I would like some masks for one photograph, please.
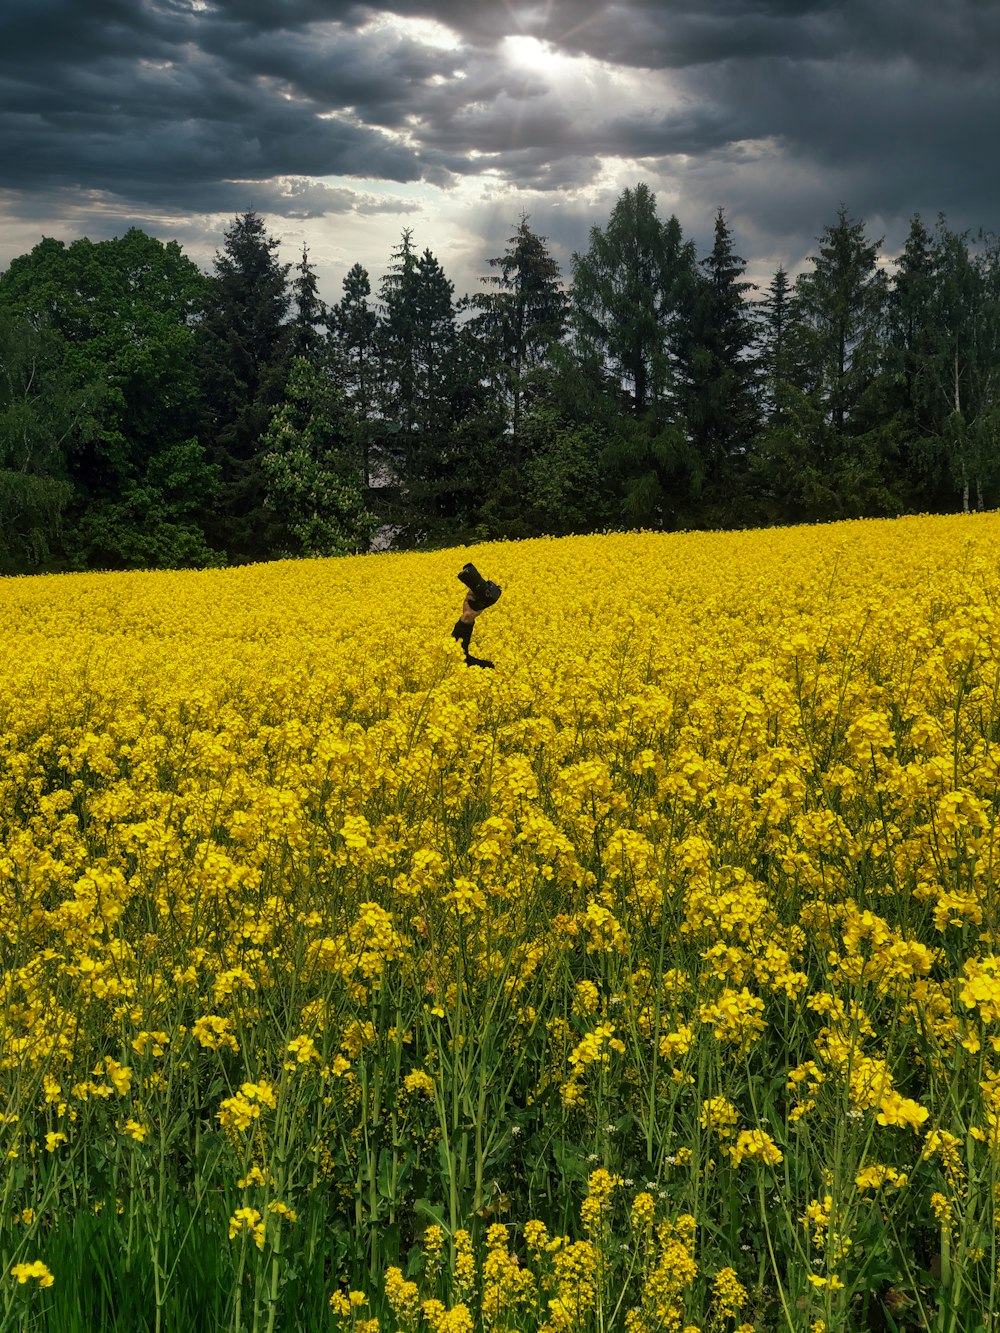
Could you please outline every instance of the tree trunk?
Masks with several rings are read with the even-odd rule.
[[[970,510],[970,487],[964,447],[964,424],[961,420],[961,408],[959,362],[958,354],[956,349],[953,364],[953,405],[954,411],[962,428],[961,432],[960,457],[963,492],[963,513],[968,514]]]

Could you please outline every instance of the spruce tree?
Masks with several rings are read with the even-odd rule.
[[[819,239],[819,254],[810,258],[814,269],[798,277],[792,309],[799,396],[795,403],[799,439],[808,442],[809,458],[801,476],[811,479],[802,492],[807,506],[801,517],[828,518],[899,512],[900,500],[896,486],[898,438],[884,407],[888,389],[883,340],[886,311],[887,281],[878,259],[881,241],[867,239],[864,222],[852,220],[842,205],[835,223],[826,228]]]
[[[937,335],[935,327],[935,264],[932,234],[916,214],[896,265],[887,301],[886,362],[889,379],[885,410],[893,416],[900,438],[900,485],[908,507],[938,508],[949,485],[946,451],[939,430],[941,413],[935,405],[931,371]]]
[[[225,233],[223,249],[215,255],[214,270],[198,332],[203,403],[202,438],[221,475],[222,493],[209,532],[214,545],[234,561],[267,558],[279,536],[271,513],[264,507],[265,481],[261,465],[261,441],[275,407],[283,400],[290,351],[289,329],[286,322],[291,302],[288,281],[290,265],[278,262],[278,241],[267,233],[264,220],[252,210],[237,216]]]
[[[721,207],[716,216],[713,250],[700,262],[702,271],[689,283],[690,298],[681,314],[673,340],[677,358],[678,399],[692,446],[701,461],[705,499],[713,509],[715,521],[734,522],[744,512],[743,479],[749,449],[759,426],[759,396],[752,311],[745,296],[755,286],[744,279],[746,262],[734,252],[732,234]]]
[[[944,445],[947,470],[964,512],[985,506],[995,498],[999,470],[997,445],[1000,437],[1000,267],[995,240],[986,242],[978,254],[971,252],[968,234],[953,233],[940,218],[933,238],[934,290],[932,301],[932,348],[925,361],[927,420]]]
[[[695,256],[693,243],[685,241],[676,217],[660,222],[653,193],[642,182],[633,190],[626,189],[615,205],[606,228],[592,228],[587,255],[573,255],[572,320],[576,363],[591,383],[596,400],[594,414],[607,441],[601,461],[607,484],[618,492],[622,518],[629,523],[674,527],[689,521],[691,500],[699,484],[699,462],[679,418],[673,339],[683,305],[694,280]]]
[[[592,227],[588,253],[573,255],[572,317],[582,357],[592,348],[605,359],[612,382],[620,384],[628,407],[636,418],[661,405],[674,386],[668,339],[677,313],[679,296],[694,263],[693,245],[683,242],[676,217],[663,224],[657,215],[655,196],[643,182],[633,190],[626,189],[614,206],[606,228]]]
[[[835,224],[827,227],[819,239],[819,254],[811,257],[813,270],[800,276],[796,285],[796,299],[799,315],[809,334],[809,356],[834,434],[841,439],[856,427],[854,419],[879,368],[880,340],[887,290],[885,274],[877,262],[882,240],[868,240],[863,221],[852,221],[842,205]]]
[[[471,323],[483,346],[484,357],[499,396],[504,405],[512,466],[519,469],[522,461],[522,419],[534,376],[545,363],[552,349],[565,335],[569,303],[562,286],[559,266],[548,251],[545,238],[531,231],[527,214],[523,215],[503,254],[487,261],[494,272],[482,280],[489,290],[472,295],[470,306],[479,313]]]
[[[395,482],[395,523],[400,541],[408,544],[447,530],[459,521],[460,494],[467,489],[463,476],[463,461],[456,453],[453,436],[460,385],[456,382],[461,369],[452,284],[429,249],[418,256],[409,229],[404,232],[380,288],[381,318],[377,336],[381,406],[380,460]]]
[[[355,263],[343,279],[343,296],[330,314],[329,325],[339,350],[338,361],[361,449],[364,484],[367,489],[371,484],[371,439],[376,398],[378,364],[376,354],[376,336],[378,328],[378,315],[369,301],[371,290],[369,275],[362,265]]]
[[[788,384],[792,378],[791,327],[791,312],[792,286],[783,265],[778,267],[774,274],[763,299],[756,304],[762,399],[762,407],[767,424],[772,424],[781,419],[784,408],[782,401],[781,386]]]
[[[289,332],[290,341],[289,352],[294,357],[304,357],[316,364],[323,358],[326,347],[326,339],[323,329],[327,319],[326,305],[319,296],[316,272],[309,260],[307,247],[303,246],[301,259],[295,267],[295,276],[291,283],[291,297],[292,315]]]

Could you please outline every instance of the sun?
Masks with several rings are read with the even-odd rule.
[[[522,35],[511,35],[504,38],[502,45],[504,58],[509,67],[529,73],[544,75],[551,78],[563,73],[572,62],[572,58],[557,48],[551,43],[532,36]]]

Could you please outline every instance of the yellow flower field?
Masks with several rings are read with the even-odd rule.
[[[340,1329],[343,1333],[661,1330],[977,1329],[1000,1301],[1000,959],[994,867],[1000,775],[1000,515],[974,515],[729,534],[611,535],[200,572],[60,576],[0,582],[0,950],[0,1329]],[[494,659],[496,671],[468,670],[450,634],[464,592],[454,575],[469,556],[505,593],[477,622],[471,650]]]

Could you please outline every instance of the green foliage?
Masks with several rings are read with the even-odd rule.
[[[794,311],[804,364],[808,365],[809,385],[841,439],[855,433],[859,408],[879,368],[880,342],[887,295],[886,275],[877,263],[881,241],[868,241],[862,221],[852,221],[841,206],[836,223],[827,227],[819,239],[819,254],[811,257],[813,270],[800,276],[796,284]]]
[[[286,531],[287,555],[328,556],[365,551],[378,522],[366,509],[360,456],[351,434],[341,396],[304,356],[293,360],[286,391],[286,402],[276,410],[263,440],[262,466],[267,480],[266,504],[281,520]]]
[[[322,357],[325,346],[325,338],[320,329],[327,319],[327,308],[318,293],[318,284],[315,271],[309,260],[307,247],[303,247],[300,263],[294,267],[296,276],[291,285],[292,293],[293,314],[289,331],[292,355],[316,361]]]
[[[641,182],[618,198],[605,225],[591,227],[587,252],[574,254],[569,294],[546,242],[523,215],[474,295],[459,300],[439,261],[404,231],[373,300],[369,273],[358,263],[346,271],[341,301],[327,308],[306,249],[292,271],[258,213],[239,214],[227,228],[210,276],[200,273],[175,242],[163,243],[134,228],[110,241],[43,239],[0,277],[0,571],[241,562],[280,554],[363,549],[376,520],[398,548],[623,526],[718,527],[994,505],[1000,500],[1000,245],[994,236],[961,234],[914,219],[902,253],[892,267],[844,206],[821,234],[809,268],[793,282],[782,267],[756,302],[723,209],[717,212],[712,249],[699,263],[675,216],[661,222],[653,193]],[[317,379],[285,392],[294,357],[310,362]]]
[[[146,568],[200,568],[221,565],[224,559],[208,545],[197,517],[210,507],[219,490],[217,469],[205,463],[202,448],[197,440],[192,438],[165,449],[150,460],[145,484],[129,483],[117,499],[98,499],[85,509],[67,540],[71,560],[75,565],[111,569]]]
[[[483,345],[486,370],[505,410],[505,429],[515,467],[520,463],[522,447],[522,419],[526,404],[530,406],[533,382],[566,332],[568,301],[562,288],[560,270],[545,245],[546,239],[533,233],[524,214],[503,255],[488,260],[495,272],[482,280],[489,290],[475,294],[468,304],[478,312],[470,325]]]
[[[367,488],[371,480],[371,443],[377,384],[376,334],[378,327],[378,315],[370,304],[371,287],[368,272],[359,264],[354,264],[343,279],[343,297],[329,316],[331,334],[338,349],[341,380],[350,402],[355,430],[361,446],[363,482]]]
[[[93,424],[89,405],[99,397],[99,386],[91,385],[91,393],[76,390],[69,381],[61,362],[58,334],[34,326],[29,320],[0,312],[0,572],[27,572],[43,566],[54,558],[61,536],[62,522],[74,491],[67,475],[66,450],[71,440],[85,439]]]
[[[835,223],[823,230],[812,270],[801,275],[790,293],[784,271],[777,272],[763,304],[763,358],[767,420],[750,451],[750,474],[761,516],[770,521],[816,520],[900,512],[901,506],[897,459],[901,434],[886,406],[890,385],[884,364],[881,340],[887,314],[888,285],[877,258],[881,241],[868,241],[862,222],[851,220],[842,206]]]
[[[481,438],[474,416],[481,397],[482,364],[478,349],[458,332],[452,284],[429,249],[417,255],[409,229],[402,236],[380,288],[381,317],[375,339],[379,365],[379,428],[375,449],[377,470],[390,485],[389,517],[400,545],[431,544],[468,529],[474,521],[475,498],[481,491],[472,440]]]
[[[636,417],[662,402],[672,386],[672,366],[666,340],[694,264],[693,246],[682,241],[680,225],[673,216],[664,225],[657,216],[655,196],[642,182],[633,190],[626,189],[615,205],[606,228],[592,227],[587,255],[573,254],[573,321],[583,356],[591,346],[606,358],[611,379],[621,384],[626,401]]]
[[[691,274],[688,292],[672,342],[678,358],[678,408],[685,421],[691,445],[698,456],[705,479],[704,488],[716,505],[738,486],[748,450],[759,427],[758,367],[754,352],[755,334],[747,293],[756,289],[742,277],[747,263],[734,252],[732,235],[721,208],[716,218],[713,251],[701,262],[702,274]]]
[[[692,497],[696,496],[701,482],[701,462],[682,426],[671,422],[656,423],[651,417],[640,421],[623,418],[616,422],[603,456],[603,461],[611,476],[617,478],[623,513],[627,526],[674,528],[688,526]]]
[[[758,497],[760,517],[765,522],[825,521],[900,512],[898,498],[884,480],[885,458],[898,447],[890,422],[886,427],[852,438],[850,449],[843,448],[832,422],[815,397],[783,382],[778,388],[773,417],[758,437],[751,461],[751,476]]]
[[[19,396],[22,420],[32,419],[26,430],[49,458],[41,469],[59,479],[61,502],[56,516],[53,486],[46,487],[48,531],[31,545],[36,567],[53,556],[54,521],[66,519],[60,542],[68,562],[78,566],[116,567],[213,563],[202,528],[200,504],[213,496],[215,477],[193,435],[198,410],[192,320],[206,281],[174,241],[165,245],[134,228],[120,238],[97,243],[84,239],[67,246],[48,239],[14,262],[0,280],[0,308],[21,321],[21,380],[32,385]],[[183,458],[182,476],[171,485],[178,458]]]
[[[207,287],[202,316],[197,330],[201,408],[200,435],[208,444],[208,458],[220,469],[222,489],[219,505],[205,528],[213,545],[235,561],[268,557],[282,536],[265,504],[266,483],[261,461],[263,437],[274,411],[283,399],[290,354],[290,333],[286,320],[291,304],[288,282],[289,265],[277,261],[278,241],[267,233],[264,220],[252,210],[235,218],[225,235],[223,249],[215,255],[213,279]]]
[[[526,419],[524,431],[527,460],[525,467],[525,497],[533,529],[556,535],[586,532],[614,521],[615,515],[604,485],[605,476],[601,461],[606,438],[599,425],[561,422],[554,410],[550,407],[539,409]]]

